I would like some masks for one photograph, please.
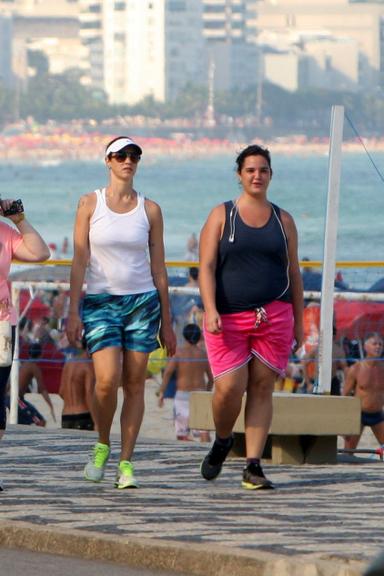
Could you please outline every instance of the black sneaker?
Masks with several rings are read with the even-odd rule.
[[[228,445],[225,446],[218,444],[216,440],[213,444],[209,452],[204,459],[201,464],[201,473],[203,477],[207,480],[212,480],[216,478],[220,473],[224,462],[233,445],[234,440],[232,436]]]
[[[243,476],[242,487],[250,490],[265,489],[273,489],[274,487],[273,483],[265,477],[263,470],[259,464],[249,464],[243,471]]]

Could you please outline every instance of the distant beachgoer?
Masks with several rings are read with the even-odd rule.
[[[345,448],[351,450],[355,449],[358,445],[363,430],[365,426],[369,426],[383,449],[384,447],[384,370],[383,347],[383,337],[377,333],[369,333],[364,340],[364,344],[365,358],[357,362],[348,368],[343,393],[346,396],[353,395],[360,398],[362,414],[361,415],[361,431],[359,435],[351,435],[345,437]]]
[[[342,384],[344,380],[344,375],[347,368],[347,364],[344,350],[337,339],[337,330],[336,326],[333,326],[332,358],[331,379],[331,385],[330,394],[340,396],[341,392]],[[318,343],[316,346],[312,346],[307,353],[301,357],[304,375],[303,390],[300,390],[306,393],[312,393],[315,385],[318,373]]]
[[[212,372],[214,377],[213,414],[216,430],[216,440],[201,465],[202,476],[207,480],[212,480],[218,476],[233,444],[232,430],[241,409],[243,395],[246,391],[245,427],[247,463],[244,469],[242,486],[247,489],[273,488],[273,484],[265,476],[260,463],[272,419],[272,394],[277,373],[283,375],[292,351],[301,346],[303,338],[303,291],[297,251],[297,231],[292,217],[267,199],[267,191],[273,175],[269,150],[252,144],[237,156],[237,174],[243,191],[238,198],[215,207],[211,212],[202,230],[200,240],[200,291],[205,310],[204,327],[205,342]]]
[[[41,369],[37,362],[42,353],[42,346],[38,343],[34,343],[29,346],[29,359],[21,361],[19,371],[19,404],[18,423],[28,425],[35,424],[39,426],[46,426],[46,420],[35,407],[30,402],[26,400],[25,395],[32,390],[32,384],[36,381],[37,391],[43,397],[49,408],[53,421],[56,422],[56,418],[53,405],[50,396],[43,379],[43,374]]]
[[[0,222],[1,245],[0,258],[0,271],[1,275],[0,286],[0,320],[9,323],[12,354],[14,349],[17,318],[15,309],[12,305],[8,282],[8,277],[12,259],[30,262],[39,262],[48,259],[50,254],[48,247],[42,238],[27,220],[24,212],[6,216],[16,226],[17,230],[4,222]],[[9,365],[0,366],[0,440],[2,437],[6,427],[6,388],[10,373],[12,362],[12,357]],[[14,200],[7,199],[0,202],[0,216],[4,216],[4,211],[8,211]],[[3,489],[0,482],[0,490]]]
[[[54,243],[49,243],[50,254],[50,258],[51,260],[55,260],[58,259],[57,249],[57,245]]]
[[[314,270],[312,267],[307,266],[303,267],[302,276],[303,286],[304,290],[308,291],[312,291],[319,292],[322,290],[322,275],[320,271]],[[344,280],[342,275],[340,271],[338,271],[335,276],[334,285],[336,289],[341,290],[347,290],[348,286]],[[306,257],[301,260],[304,262],[310,262],[309,258]]]
[[[162,383],[157,393],[159,398],[158,404],[161,408],[164,403],[164,394],[167,387],[173,374],[176,373],[176,394],[174,400],[174,419],[177,440],[191,440],[196,436],[202,441],[209,441],[209,433],[202,431],[191,431],[189,424],[189,404],[190,392],[194,391],[211,389],[212,383],[212,377],[208,362],[205,353],[198,345],[201,338],[201,329],[195,324],[187,324],[183,330],[184,344],[177,348],[175,356],[168,363],[163,374]]]
[[[94,422],[92,416],[92,401],[95,383],[95,374],[93,365],[88,356],[86,349],[82,348],[78,354],[67,359],[62,370],[61,380],[59,394],[63,401],[63,405],[61,422],[62,428],[67,428],[83,430],[94,430]]]
[[[192,233],[187,242],[187,251],[184,257],[185,261],[198,261],[199,257],[199,246],[197,237],[195,233]]]
[[[66,256],[68,254],[69,246],[69,242],[67,237],[64,237],[62,244],[61,250],[61,254],[62,256]]]
[[[67,291],[60,289],[52,292],[52,300],[51,305],[52,315],[51,322],[54,328],[58,329],[60,331],[63,329],[65,320],[67,316],[68,311],[69,297]]]
[[[142,148],[128,137],[118,137],[107,144],[105,152],[105,160],[110,176],[107,187],[82,196],[78,206],[74,235],[74,248],[70,284],[70,303],[67,327],[69,344],[81,346],[83,328],[88,351],[92,357],[96,378],[93,402],[93,413],[98,431],[98,439],[84,473],[86,479],[95,482],[102,481],[110,452],[110,433],[117,402],[118,385],[122,383],[124,398],[121,414],[121,449],[115,486],[120,489],[137,487],[131,458],[144,414],[144,387],[149,353],[158,347],[158,337],[170,356],[175,353],[176,339],[172,329],[168,295],[168,283],[164,254],[162,214],[159,205],[139,194],[132,185],[142,153]],[[87,268],[87,290],[82,307],[82,318],[80,318],[80,303],[85,273]]]
[[[184,341],[182,333],[185,325],[188,323],[195,323],[202,327],[202,318],[203,310],[201,298],[199,294],[180,294],[176,293],[171,296],[171,305],[173,325],[176,335],[178,344]],[[199,271],[198,267],[190,267],[188,271],[188,280],[184,287],[195,288],[197,292],[199,289],[198,275]]]
[[[322,274],[311,267],[307,266],[303,267],[302,275],[303,289],[309,291],[321,291],[322,283]],[[304,262],[310,262],[309,258],[305,257],[301,260]]]

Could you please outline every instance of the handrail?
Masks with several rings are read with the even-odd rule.
[[[384,261],[361,261],[358,260],[354,261],[336,261],[336,268],[371,267],[384,267]],[[34,262],[25,262],[16,260],[12,260],[12,264],[31,266],[41,265],[44,266],[71,266],[73,260],[69,259],[53,259],[38,263]],[[167,267],[199,267],[199,261],[194,261],[181,260],[169,261],[167,260],[165,263]],[[300,261],[300,267],[304,268],[319,267],[319,268],[323,266],[323,262],[319,260],[314,260],[312,261]]]

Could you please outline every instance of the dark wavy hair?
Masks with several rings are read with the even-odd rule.
[[[183,336],[187,342],[188,342],[193,345],[197,344],[199,341],[201,337],[201,331],[199,326],[195,324],[191,323],[185,326],[183,330]]]
[[[245,159],[250,156],[261,156],[266,159],[270,169],[272,175],[271,157],[268,149],[263,147],[259,145],[250,145],[243,150],[242,150],[236,159],[237,171],[239,174],[244,164]]]

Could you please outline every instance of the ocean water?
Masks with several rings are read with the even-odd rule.
[[[235,170],[235,159],[232,155],[225,154],[218,156],[198,157],[181,159],[166,155],[155,158],[143,157],[135,181],[135,188],[159,203],[164,214],[166,255],[167,260],[183,259],[186,252],[186,240],[192,232],[198,234],[212,207],[221,202],[238,196],[239,190]],[[28,217],[48,242],[54,242],[60,247],[64,237],[68,237],[71,243],[76,206],[81,195],[106,184],[107,174],[104,164],[95,162],[72,162],[37,164],[0,164],[0,193],[3,198],[22,198]],[[384,185],[366,154],[347,153],[343,154],[337,253],[337,260],[384,260]],[[273,178],[269,190],[269,199],[293,214],[299,232],[299,258],[307,257],[314,260],[322,259],[324,234],[328,173],[328,155],[307,154],[304,149],[302,154],[272,154]],[[372,155],[380,171],[384,174],[384,152]]]

